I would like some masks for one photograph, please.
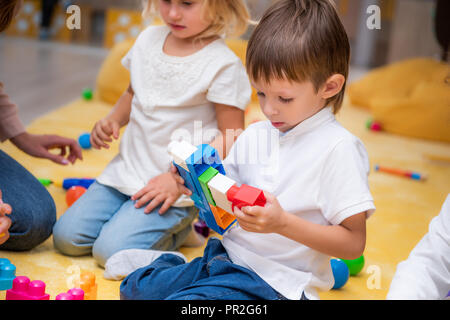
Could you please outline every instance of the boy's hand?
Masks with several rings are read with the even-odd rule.
[[[7,241],[9,237],[9,233],[8,231],[11,225],[11,219],[5,216],[6,214],[10,214],[12,212],[12,208],[9,204],[5,204],[2,200],[2,193],[0,189],[0,245]]]
[[[99,149],[104,148],[109,149],[108,141],[110,144],[113,140],[111,136],[116,140],[119,138],[120,126],[119,122],[108,118],[104,118],[96,123],[91,133],[90,140],[91,144],[95,149]]]
[[[287,213],[283,210],[275,196],[265,191],[264,192],[267,201],[264,207],[258,206],[252,206],[242,207],[242,211],[235,206],[234,213],[241,227],[246,231],[260,233],[278,233],[284,228],[284,218]]]
[[[183,193],[187,195],[191,195],[191,191],[183,185],[184,181],[179,175],[174,173],[172,168],[171,171],[160,175],[150,180],[148,184],[134,195],[130,198],[133,200],[138,200],[134,207],[140,208],[148,203],[145,209],[144,213],[151,213],[160,203],[164,203],[159,210],[159,214],[164,214],[179,197]]]

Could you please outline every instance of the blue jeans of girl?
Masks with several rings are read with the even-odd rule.
[[[144,213],[145,206],[138,209],[134,207],[135,201],[113,188],[94,182],[82,196],[59,218],[53,229],[53,239],[55,248],[64,254],[72,256],[79,256],[91,254],[100,265],[104,266],[108,258],[118,251],[126,249],[140,249],[177,250],[182,244],[191,230],[191,224],[199,211],[194,207],[171,207],[162,216],[158,212],[160,205],[148,214]]]

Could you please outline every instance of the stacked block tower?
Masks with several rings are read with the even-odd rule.
[[[227,177],[219,156],[217,150],[207,144],[203,144],[196,147],[184,140],[182,141],[172,141],[169,145],[168,149],[169,153],[173,158],[173,164],[177,168],[178,172],[185,182],[185,186],[192,191],[191,199],[199,210],[199,216],[207,225],[207,226],[221,235],[225,233],[236,220],[233,212],[235,205],[240,209],[245,206],[264,206],[266,202],[263,191],[244,184],[240,186],[233,180]]]

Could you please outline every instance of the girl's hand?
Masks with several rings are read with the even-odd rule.
[[[81,148],[75,140],[55,135],[34,135],[26,132],[10,139],[19,149],[30,155],[35,157],[48,159],[59,164],[66,165],[70,163],[74,164],[77,159],[83,160]],[[54,149],[59,147],[60,151],[60,155],[56,155],[49,152],[50,149]],[[67,158],[67,148],[69,148],[69,152]]]
[[[190,190],[183,186],[184,181],[180,176],[173,173],[172,168],[171,171],[160,175],[150,180],[148,184],[134,195],[130,198],[133,200],[138,200],[135,205],[136,208],[140,208],[148,203],[144,212],[148,214],[148,213],[152,212],[160,203],[164,203],[159,210],[159,214],[164,214],[179,197],[183,193],[190,196]]]
[[[119,122],[108,118],[104,118],[96,123],[91,133],[90,140],[91,144],[95,149],[99,149],[104,148],[109,149],[108,141],[110,144],[113,140],[111,136],[116,140],[119,138],[120,126]]]
[[[6,214],[10,214],[12,212],[12,208],[9,204],[5,204],[2,200],[2,193],[0,189],[0,245],[7,241],[9,237],[9,233],[8,231],[11,225],[11,219],[5,216]]]
[[[252,206],[242,207],[242,211],[235,206],[234,213],[241,227],[246,231],[260,233],[279,233],[285,227],[284,218],[287,213],[283,210],[275,196],[265,191],[264,192],[267,201],[264,207],[258,206]]]

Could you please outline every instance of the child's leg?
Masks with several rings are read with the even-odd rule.
[[[104,266],[109,257],[122,250],[129,249],[153,249],[165,251],[172,251],[179,248],[191,230],[191,223],[196,217],[198,210],[194,207],[182,207],[184,208],[173,207],[169,208],[165,214],[161,215],[158,213],[159,207],[155,208],[150,214],[144,213],[145,207],[139,208],[135,208],[133,200],[127,200],[116,213],[103,227],[93,247],[93,255],[99,264]]]
[[[163,254],[149,265],[136,270],[124,279],[120,286],[120,296],[122,300],[162,300],[178,290],[187,286],[195,280],[202,272],[203,264],[199,257],[190,263],[185,263],[184,259],[176,255],[170,254]]]
[[[203,257],[194,259],[191,263],[184,263],[183,259],[171,254],[163,254],[147,267],[140,268],[125,278],[121,285],[121,299],[158,299],[235,299],[283,299],[284,297],[278,293],[252,271],[234,264],[230,260],[219,239],[212,238],[208,242]]]
[[[12,212],[8,217],[12,220],[12,224],[9,230],[10,236],[8,240],[0,246],[0,250],[10,250],[17,251],[30,250],[46,240],[51,234],[53,226],[56,220],[56,208],[52,197],[43,185],[29,172],[20,164],[5,153],[0,150],[0,188],[3,194],[3,201],[12,206]]]
[[[55,248],[65,254],[75,256],[86,255],[91,253],[93,245],[105,223],[115,214],[129,197],[110,187],[94,182],[88,189],[58,220],[53,229],[53,239]]]
[[[275,290],[254,272],[248,269],[233,263],[230,259],[225,249],[218,239],[211,239],[208,244],[209,248],[205,249],[205,255],[212,257],[207,262],[205,269],[207,276],[196,280],[188,286],[182,288],[165,298],[167,300],[264,300],[283,300],[287,299]]]

